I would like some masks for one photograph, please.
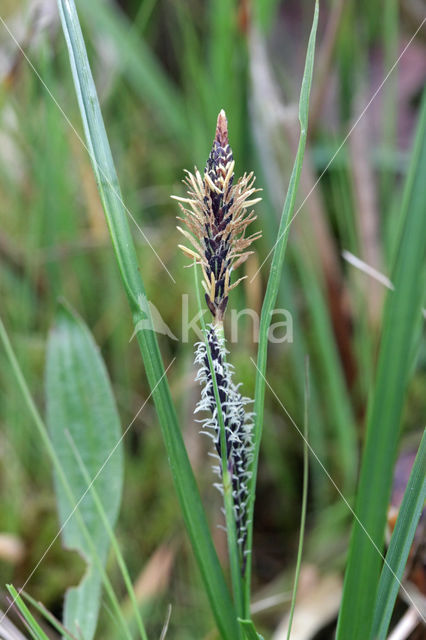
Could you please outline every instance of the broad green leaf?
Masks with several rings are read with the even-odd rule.
[[[78,586],[69,588],[66,592],[64,600],[63,619],[63,623],[65,627],[71,630],[74,635],[78,634],[83,640],[89,640],[94,637],[98,621],[100,603],[101,599],[101,577],[94,566],[90,565]]]
[[[95,487],[111,526],[115,524],[120,507],[123,472],[123,459],[120,441],[121,431],[119,418],[107,372],[97,347],[85,325],[65,305],[61,305],[48,341],[46,377],[47,423],[52,443],[76,501],[82,499],[78,506],[79,512],[88,530],[100,561],[105,564],[110,542],[109,537],[101,520],[84,476],[76,463],[70,439],[81,457]],[[72,517],[74,506],[55,472],[55,489],[64,547],[78,551],[88,563],[88,570],[79,586],[68,591],[65,598],[64,623],[67,628],[74,632],[81,628],[85,640],[89,640],[94,636],[98,615],[101,590],[101,578],[92,555],[92,549],[82,531],[76,518]]]
[[[422,438],[399,511],[397,521],[391,539],[380,578],[374,614],[372,638],[380,640],[385,639],[396,599],[409,553],[426,498],[426,430]]]
[[[146,295],[122,197],[90,68],[77,14],[73,0],[58,0],[58,4],[86,138],[87,145],[124,287],[128,298],[134,325],[138,329],[137,338],[142,355],[146,373],[159,420],[173,478],[187,529],[215,619],[223,638],[233,640],[238,636],[238,626],[233,605],[216,553],[177,419],[156,336],[153,330],[149,309],[140,307],[139,300],[146,300]],[[141,328],[142,319],[145,327]]]
[[[402,223],[399,246],[391,278],[395,289],[388,293],[384,310],[383,325],[375,384],[369,399],[367,417],[366,439],[362,461],[359,486],[356,503],[356,520],[353,528],[345,577],[343,597],[338,624],[337,639],[365,640],[370,637],[381,563],[387,507],[389,502],[393,471],[400,430],[400,424],[406,389],[413,358],[413,348],[421,315],[424,292],[425,273],[424,262],[426,238],[424,231],[426,204],[424,181],[426,169],[426,100],[424,95],[410,168],[406,182],[400,218]]]
[[[124,637],[131,640],[131,635],[119,603],[98,553],[95,543],[78,508],[78,502],[72,491],[61,462],[50,438],[46,427],[34,402],[4,325],[0,316],[0,340],[3,345],[15,379],[17,386],[22,394],[24,403],[32,419],[33,424],[55,470],[55,474],[71,504],[76,508],[74,516],[91,551],[91,556],[95,562],[116,618],[120,624]],[[104,517],[104,524],[109,523],[104,510],[99,510],[100,515]],[[74,442],[70,440],[74,453],[76,448]],[[96,498],[97,494],[92,486],[91,491]],[[126,575],[123,571],[123,576],[127,584]],[[141,633],[141,638],[146,637]],[[107,526],[108,535],[110,532]]]

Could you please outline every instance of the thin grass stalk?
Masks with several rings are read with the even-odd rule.
[[[319,8],[316,0],[314,15],[308,46],[300,96],[299,109],[300,134],[298,148],[282,213],[278,234],[278,240],[275,247],[264,301],[262,307],[259,331],[259,339],[254,407],[255,419],[254,442],[254,454],[252,468],[252,476],[249,488],[248,515],[248,537],[247,546],[249,553],[252,548],[253,534],[253,520],[257,473],[264,414],[265,380],[268,340],[268,332],[271,321],[271,315],[277,298],[282,269],[290,227],[291,217],[295,202],[296,194],[299,183],[306,142],[308,121],[309,101],[313,70],[315,45]],[[248,553],[244,588],[245,596],[245,617],[249,616],[250,609],[251,569],[251,554]]]
[[[305,364],[305,386],[303,438],[304,436],[303,457],[303,485],[302,500],[301,515],[299,539],[293,590],[290,611],[287,634],[287,640],[290,640],[292,626],[295,608],[302,558],[306,518],[307,506],[309,475],[308,436],[309,438],[309,414],[310,394],[309,371],[309,359],[307,356]]]
[[[16,605],[26,624],[29,632],[34,640],[49,640],[48,636],[44,632],[26,605],[19,593],[13,585],[8,584],[6,587],[13,599],[13,601]]]
[[[27,601],[49,622],[56,631],[62,635],[64,640],[77,640],[76,637],[71,634],[55,617],[42,603],[38,602],[27,593],[24,591],[20,592],[21,597]]]

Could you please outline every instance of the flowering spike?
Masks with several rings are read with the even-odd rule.
[[[256,218],[253,212],[247,210],[261,199],[251,197],[260,190],[254,187],[255,177],[253,173],[245,174],[234,184],[234,160],[228,137],[228,124],[223,108],[218,115],[215,136],[202,178],[196,167],[194,175],[187,171],[184,183],[186,185],[188,198],[174,197],[178,201],[183,215],[182,219],[189,231],[177,228],[189,240],[193,248],[189,249],[181,247],[185,254],[194,257],[197,263],[202,264],[206,293],[206,302],[216,322],[222,322],[228,301],[228,294],[232,284],[232,271],[240,265],[249,253],[247,249],[253,241],[260,237],[260,231],[245,238],[246,229]]]
[[[218,334],[217,327],[210,325],[207,335],[207,339],[211,355],[221,406],[225,430],[226,450],[226,457],[231,476],[234,511],[238,542],[241,555],[241,567],[244,574],[247,531],[247,513],[248,485],[251,475],[250,469],[253,448],[252,437],[253,424],[252,420],[253,414],[245,412],[245,406],[253,401],[249,398],[243,397],[239,391],[239,385],[235,385],[232,378],[233,372],[232,366],[226,360],[227,351],[223,334]],[[222,456],[220,437],[220,427],[214,391],[213,378],[210,369],[205,342],[198,342],[196,350],[195,363],[199,365],[198,373],[196,378],[203,386],[200,400],[197,405],[195,412],[208,412],[208,417],[201,419],[202,431],[213,439],[219,462]],[[221,477],[221,464],[213,466],[213,470]],[[214,484],[223,493],[222,483]]]
[[[194,413],[207,412],[207,417],[201,418],[202,432],[213,440],[216,452],[212,454],[216,461],[214,471],[222,477],[222,458],[221,433],[214,387],[216,381],[225,432],[226,452],[223,452],[231,479],[233,508],[242,573],[244,574],[246,557],[248,485],[251,478],[253,413],[246,413],[245,406],[253,401],[241,395],[239,388],[233,381],[233,368],[226,360],[225,340],[222,323],[230,292],[243,278],[233,280],[233,271],[247,259],[251,252],[248,248],[254,240],[260,237],[260,232],[246,236],[247,226],[257,219],[250,208],[261,199],[254,196],[259,190],[254,187],[255,177],[253,173],[245,174],[235,183],[234,178],[234,160],[228,137],[228,126],[225,113],[222,109],[218,116],[215,136],[203,175],[195,168],[194,175],[187,170],[184,181],[188,197],[171,196],[178,201],[182,214],[178,219],[186,225],[186,229],[176,227],[189,243],[190,247],[179,245],[184,254],[202,267],[206,303],[213,316],[213,323],[208,329],[205,342],[197,343],[195,362],[200,367],[196,379],[202,384],[201,398]],[[219,482],[214,485],[223,493],[223,483]],[[207,348],[210,352],[212,365],[211,371]]]

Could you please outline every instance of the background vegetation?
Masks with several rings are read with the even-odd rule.
[[[288,608],[296,558],[302,489],[303,442],[293,425],[303,426],[305,353],[310,355],[310,444],[335,483],[311,455],[307,527],[298,606],[316,610],[317,632],[336,622],[352,516],[338,489],[353,506],[369,396],[375,377],[387,286],[354,268],[341,253],[348,251],[390,278],[404,220],[402,192],[419,114],[424,77],[424,30],[420,30],[377,95],[377,90],[423,20],[413,2],[336,2],[321,4],[308,139],[304,166],[277,306],[292,312],[294,339],[270,349],[267,380],[274,393],[267,393],[254,530],[253,599],[260,629],[270,634],[279,627]],[[246,267],[247,285],[236,290],[231,303],[236,310],[250,307],[260,312],[270,261],[263,263],[276,239],[278,221],[298,141],[297,104],[313,7],[311,2],[139,1],[105,2],[93,0],[77,4],[125,203],[134,220],[130,222],[148,295],[175,336],[182,337],[181,295],[189,294],[189,314],[196,313],[192,274],[177,251],[176,208],[168,196],[179,191],[183,167],[203,166],[212,140],[217,113],[222,106],[227,112],[237,174],[253,168],[264,191],[257,224],[264,236]],[[132,421],[149,392],[112,249],[88,156],[76,133],[83,134],[55,1],[10,3],[3,0],[1,14],[35,68],[31,67],[2,25],[1,29],[0,148],[0,309],[34,398],[44,414],[44,382],[47,338],[61,295],[70,302],[91,329],[109,371],[123,429]],[[115,530],[144,612],[150,638],[160,635],[168,603],[174,605],[169,630],[170,638],[206,638],[213,621],[183,526],[153,405],[149,401],[125,437],[125,471],[122,506]],[[0,590],[6,582],[23,583],[48,547],[58,527],[50,464],[0,349]],[[225,535],[218,529],[220,501],[213,487],[206,446],[192,414],[199,394],[192,363],[194,334],[187,343],[160,335],[160,345],[168,375],[186,443],[221,560],[227,564]],[[26,588],[60,618],[64,590],[80,580],[85,567],[77,554],[64,551],[58,538]],[[419,316],[409,358],[410,380],[405,397],[399,448],[408,455],[419,443],[424,413],[425,355]],[[249,317],[241,319],[232,358],[248,396],[254,392],[256,346]],[[99,637],[116,638],[107,604],[102,608]],[[109,571],[126,613],[130,608],[114,561]],[[394,462],[392,454],[384,463],[391,474]],[[398,618],[406,605],[401,600],[394,615]]]

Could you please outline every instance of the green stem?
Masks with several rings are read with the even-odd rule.
[[[303,462],[303,489],[301,515],[300,531],[297,557],[295,574],[290,612],[287,635],[287,640],[290,640],[291,629],[292,625],[296,601],[297,592],[300,573],[302,557],[306,517],[309,473],[308,444],[309,403],[310,396],[309,387],[309,358],[306,359],[305,382],[304,422],[304,428],[303,433],[304,439]]]

